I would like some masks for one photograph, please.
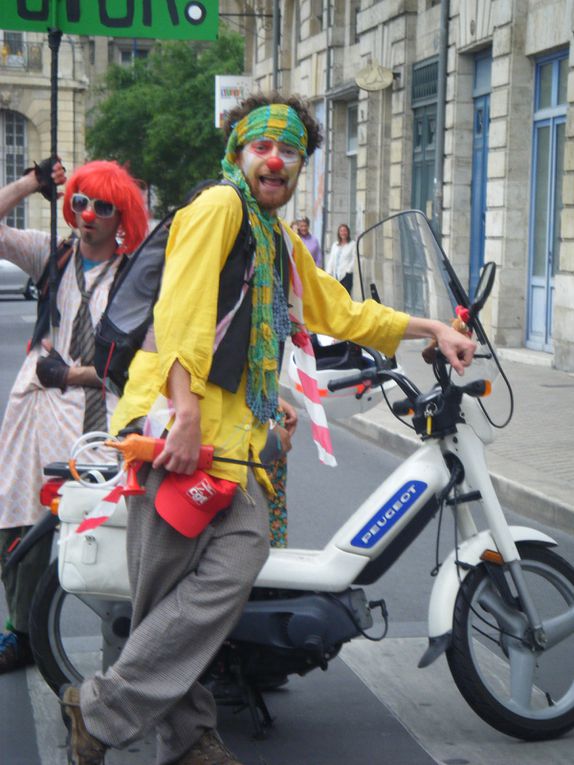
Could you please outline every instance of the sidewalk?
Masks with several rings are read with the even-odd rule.
[[[496,428],[494,442],[487,447],[487,460],[495,488],[502,504],[519,513],[555,527],[574,533],[574,374],[551,369],[548,355],[521,349],[499,349],[498,354],[514,395],[514,414],[508,426],[501,430]],[[420,441],[390,413],[387,404],[383,402],[365,414],[350,418],[342,424],[363,437],[367,437],[396,454],[408,457],[415,449]],[[398,360],[407,373],[411,373],[420,388],[429,389],[434,378],[420,357],[421,341],[410,341],[399,348]],[[485,399],[489,413],[495,412],[495,421],[502,422],[508,409],[508,398],[498,380],[492,400]]]

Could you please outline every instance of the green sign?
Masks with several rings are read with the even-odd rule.
[[[58,29],[67,34],[97,36],[194,40],[216,39],[218,27],[218,0],[204,0],[197,2],[186,0],[0,0],[0,29],[45,32],[51,29]]]

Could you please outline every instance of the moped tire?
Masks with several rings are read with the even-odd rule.
[[[65,683],[79,683],[86,677],[92,676],[98,670],[103,671],[117,658],[129,633],[130,619],[130,604],[125,602],[109,602],[96,598],[71,594],[62,589],[58,576],[58,561],[54,559],[42,576],[35,591],[30,613],[30,642],[33,655],[39,670],[46,682],[56,694]]]
[[[448,664],[457,687],[471,708],[487,723],[504,734],[528,741],[544,740],[558,737],[574,727],[574,633],[569,634],[557,644],[546,649],[534,648],[530,643],[526,619],[512,589],[505,599],[484,564],[470,572],[464,580],[457,596],[453,621],[452,643],[447,653]],[[552,550],[532,543],[523,542],[518,544],[524,576],[536,608],[542,620],[559,615],[574,605],[574,568]]]

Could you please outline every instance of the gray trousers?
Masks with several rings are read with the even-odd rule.
[[[195,540],[182,536],[163,520],[154,510],[154,498],[165,471],[151,470],[145,482],[147,494],[130,500],[128,514],[128,557],[133,609],[132,632],[118,660],[106,672],[84,682],[81,687],[81,709],[88,731],[108,746],[123,748],[155,728],[157,735],[157,764],[164,765],[177,761],[197,740],[205,730],[216,727],[216,708],[212,694],[197,682],[240,616],[254,581],[268,555],[268,506],[261,488],[250,473],[247,493],[238,490],[230,509],[221,513]]]
[[[0,530],[0,560],[2,567],[2,580],[5,590],[9,621],[12,628],[19,632],[29,634],[28,624],[31,605],[36,586],[48,567],[51,555],[53,532],[49,532],[37,542],[20,562],[9,571],[4,571],[4,564],[7,558],[9,548],[18,537],[23,538],[31,526],[26,526]]]

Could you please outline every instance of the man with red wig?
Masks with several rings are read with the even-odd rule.
[[[71,445],[82,433],[107,428],[108,419],[118,399],[111,394],[102,395],[102,384],[93,368],[94,329],[106,305],[109,291],[125,254],[134,251],[147,232],[148,216],[141,189],[127,171],[115,162],[93,161],[77,169],[66,184],[62,214],[75,233],[59,243],[60,279],[56,294],[61,326],[51,341],[46,335],[47,322],[37,323],[30,348],[11,391],[0,433],[0,463],[3,467],[3,479],[0,485],[0,560],[4,563],[8,550],[39,518],[43,512],[38,499],[44,465],[53,461],[68,460]],[[49,563],[52,534],[47,534],[35,545],[21,562],[2,574],[9,614],[6,632],[0,634],[0,674],[33,662],[28,639],[28,615],[36,583]],[[50,235],[40,231],[14,229],[0,222],[0,257],[10,260],[28,273],[35,282],[41,281],[49,260]],[[61,162],[45,160],[18,179],[0,190],[0,220],[32,193],[39,192],[50,199],[51,184],[61,185],[67,181]],[[48,317],[48,295],[40,294],[39,316]]]

